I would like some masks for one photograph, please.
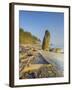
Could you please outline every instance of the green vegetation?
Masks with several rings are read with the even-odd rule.
[[[19,33],[19,43],[22,44],[35,44],[40,43],[40,39],[39,39],[35,36],[33,35],[29,32],[24,31],[22,28],[20,28]]]
[[[48,50],[49,52],[50,44],[50,32],[47,30],[46,29],[45,34],[43,40],[42,49],[44,50]]]

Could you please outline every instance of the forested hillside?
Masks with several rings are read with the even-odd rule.
[[[33,35],[29,32],[27,32],[21,28],[20,27],[19,34],[19,43],[22,44],[36,44],[40,42],[40,38],[39,40],[36,36]]]

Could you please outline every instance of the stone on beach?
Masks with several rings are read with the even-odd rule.
[[[45,34],[43,39],[42,48],[44,50],[45,50],[49,51],[50,47],[50,32],[47,30],[46,29]]]

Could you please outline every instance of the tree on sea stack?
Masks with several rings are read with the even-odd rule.
[[[50,32],[47,30],[46,29],[45,34],[43,39],[42,48],[44,50],[45,50],[49,51],[50,47]]]

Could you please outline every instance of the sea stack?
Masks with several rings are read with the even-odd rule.
[[[49,51],[50,47],[50,33],[47,29],[45,32],[45,34],[43,39],[42,48],[44,50]]]

